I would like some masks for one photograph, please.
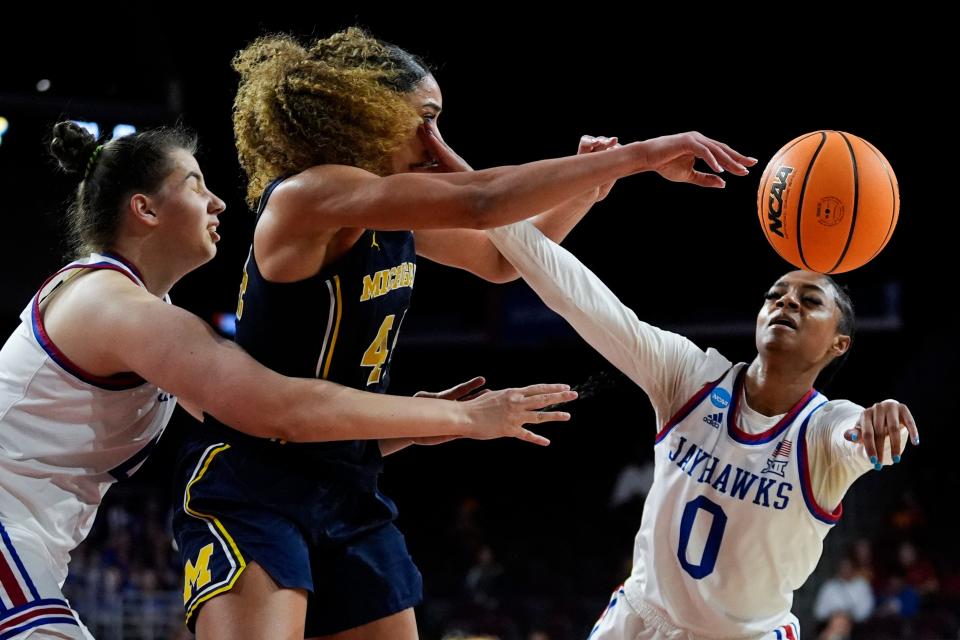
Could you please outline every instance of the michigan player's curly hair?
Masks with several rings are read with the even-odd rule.
[[[421,120],[404,96],[430,73],[423,61],[396,46],[377,40],[358,28],[351,28],[305,46],[289,35],[272,35],[259,38],[235,56],[232,67],[241,75],[233,110],[234,129],[240,162],[248,178],[247,200],[252,207],[270,181],[280,176],[298,173],[312,166],[327,164],[351,165],[382,175],[389,173],[389,157],[409,139]]]
[[[68,243],[72,257],[109,249],[118,235],[127,200],[135,193],[154,194],[175,166],[170,152],[181,148],[194,155],[197,150],[197,138],[193,132],[179,127],[169,127],[143,131],[109,141],[96,139],[93,135],[71,120],[54,125],[49,147],[51,154],[65,172],[78,176],[80,181],[73,200],[67,212],[68,224]]]

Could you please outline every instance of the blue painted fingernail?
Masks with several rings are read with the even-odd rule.
[[[853,433],[850,437],[851,441],[856,442],[858,439],[858,435],[855,433]]]
[[[913,441],[913,442],[914,445],[918,445],[920,441],[920,440],[919,436],[916,436]]]
[[[883,466],[879,463],[875,463],[874,465],[874,469],[878,471],[882,470]]]
[[[877,456],[873,455],[875,456],[870,456],[870,462],[875,465],[878,465],[878,460]]]
[[[901,458],[901,456],[899,455],[894,455],[893,457],[893,461],[895,464],[900,462]]]

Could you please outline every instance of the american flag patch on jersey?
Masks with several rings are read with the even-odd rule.
[[[778,443],[774,451],[774,457],[789,457],[792,448],[792,444],[790,440],[785,439]]]

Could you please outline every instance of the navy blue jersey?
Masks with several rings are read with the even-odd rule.
[[[260,272],[252,246],[245,266],[237,313],[237,342],[258,361],[284,375],[327,379],[353,388],[385,393],[389,380],[389,366],[394,345],[410,301],[416,266],[413,234],[409,231],[378,231],[366,230],[347,253],[314,276],[292,283],[268,282]],[[258,218],[271,192],[278,182],[273,182],[261,199]]]
[[[389,368],[397,338],[410,301],[416,268],[413,232],[365,230],[353,246],[345,254],[313,276],[296,282],[282,283],[268,281],[261,273],[252,244],[244,269],[237,312],[237,343],[262,364],[286,376],[330,380],[349,387],[374,392],[386,392],[389,380]],[[306,444],[287,443],[282,446],[298,449],[297,460],[312,457],[318,462],[344,467],[367,476],[378,474],[382,464],[377,441],[357,441]],[[251,440],[212,419],[210,426],[221,439],[251,444]],[[272,192],[282,179],[270,184],[262,196],[257,213],[258,221]],[[269,441],[257,441],[255,445],[276,446]]]

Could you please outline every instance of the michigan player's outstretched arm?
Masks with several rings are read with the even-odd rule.
[[[332,262],[356,241],[355,229],[412,230],[486,229],[527,218],[570,202],[621,177],[652,170],[670,179],[710,187],[722,187],[725,183],[718,175],[694,170],[694,162],[700,157],[714,170],[743,175],[749,172],[732,154],[751,165],[753,161],[738,154],[725,145],[694,132],[631,143],[602,153],[590,153],[477,171],[445,173],[408,170],[381,176],[359,167],[336,164],[317,165],[295,173],[273,189],[259,217],[253,241],[262,273],[274,282],[292,282],[314,275],[324,266]],[[425,239],[418,235],[419,252],[439,262],[463,268],[492,281],[510,280],[513,274],[487,243],[480,247],[468,241]],[[558,229],[568,225],[572,217],[562,213],[550,219],[561,220]]]
[[[163,302],[114,271],[88,275],[73,285],[80,292],[71,311],[79,325],[99,327],[89,340],[100,341],[94,350],[103,355],[100,364],[105,370],[131,371],[239,430],[254,436],[280,438],[293,442],[402,437],[459,436],[483,439],[508,436],[545,446],[546,439],[523,428],[523,424],[568,420],[565,412],[538,412],[541,408],[577,397],[566,385],[536,385],[487,393],[467,403],[427,398],[409,398],[363,392],[321,380],[288,378],[263,367],[236,345],[217,336],[207,324],[189,312]]]
[[[528,218],[622,177],[646,171],[657,171],[671,179],[711,187],[723,187],[725,182],[718,176],[693,170],[694,161],[700,157],[716,172],[726,171],[743,176],[748,171],[731,153],[728,146],[692,132],[631,143],[605,153],[583,154],[468,172],[450,173],[396,173],[382,177],[354,166],[326,165],[312,167],[284,181],[271,196],[271,209],[282,210],[285,216],[295,216],[303,232],[320,232],[346,227],[388,230],[460,228],[485,229]]]
[[[464,269],[490,282],[502,283],[514,280],[520,275],[490,241],[482,231],[470,229],[438,229],[434,230],[421,230],[416,233],[417,253],[443,265]],[[560,243],[596,203],[602,201],[614,186],[615,180],[577,195],[531,218],[531,222],[551,240]],[[425,145],[437,159],[441,169],[447,172],[472,170],[443,140],[437,129],[430,135],[421,135]],[[617,137],[599,137],[585,135],[580,138],[577,154],[581,155],[620,148]]]

